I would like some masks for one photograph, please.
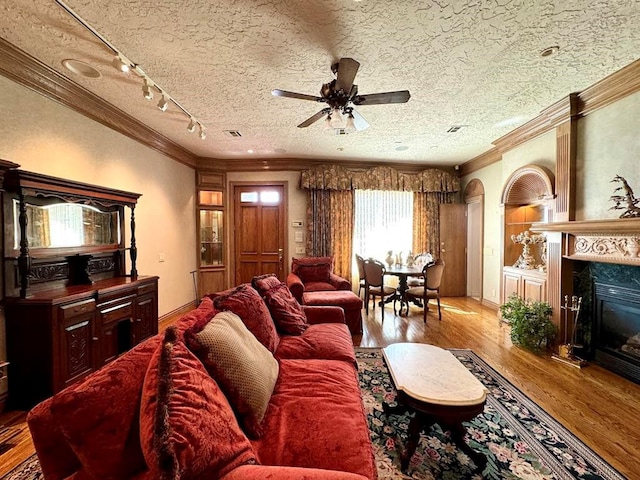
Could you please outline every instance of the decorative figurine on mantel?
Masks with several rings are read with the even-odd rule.
[[[619,218],[633,218],[640,217],[640,198],[636,198],[632,189],[629,185],[625,178],[618,175],[616,175],[610,183],[617,182],[623,184],[615,189],[613,193],[624,190],[624,195],[614,195],[610,197],[611,201],[615,202],[615,205],[609,209],[611,210],[625,210]],[[626,206],[622,205],[626,202]]]
[[[536,265],[535,259],[531,254],[531,244],[540,244],[546,242],[546,238],[543,234],[531,235],[529,231],[524,231],[517,235],[511,235],[511,239],[514,243],[523,245],[523,251],[513,266],[514,268],[527,269],[529,270],[539,268],[546,269],[546,263],[545,259],[541,265]]]

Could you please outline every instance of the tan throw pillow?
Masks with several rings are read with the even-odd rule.
[[[261,344],[247,328],[239,317],[231,311],[219,312],[201,331],[192,336],[189,345],[200,358],[209,372],[222,388],[241,421],[242,425],[249,436],[257,439],[261,434],[261,424],[278,377],[279,365],[269,350]]]

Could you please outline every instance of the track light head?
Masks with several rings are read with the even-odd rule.
[[[157,105],[158,109],[164,112],[165,111],[167,110],[168,106],[168,102],[165,95],[163,94]]]
[[[204,140],[206,139],[206,135],[205,128],[202,124],[198,123],[199,130],[199,134],[198,134],[200,139]]]
[[[191,118],[187,128],[187,130],[189,133],[193,133],[194,132],[196,127],[196,123],[195,119]]]
[[[146,78],[145,77],[144,82],[142,88],[143,94],[145,99],[150,100],[152,100],[154,95],[153,96],[153,92],[151,88],[152,85],[150,81]]]
[[[113,67],[117,70],[123,73],[128,73],[130,69],[130,65],[129,65],[123,61],[119,54],[114,57],[114,58],[112,62]]]

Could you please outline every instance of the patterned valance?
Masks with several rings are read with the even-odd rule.
[[[458,177],[445,171],[437,169],[429,169],[415,173],[402,173],[392,167],[382,166],[366,170],[351,170],[338,165],[321,165],[301,172],[300,189],[340,190],[364,189],[373,190],[387,190],[421,192],[456,192],[460,190],[460,181]]]

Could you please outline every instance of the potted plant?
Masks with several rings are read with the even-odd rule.
[[[508,321],[511,327],[511,339],[514,344],[533,351],[539,351],[551,343],[556,334],[557,329],[555,324],[551,320],[551,307],[547,302],[532,301],[528,301],[521,298],[513,293],[508,299],[508,301],[499,307],[502,318]]]

